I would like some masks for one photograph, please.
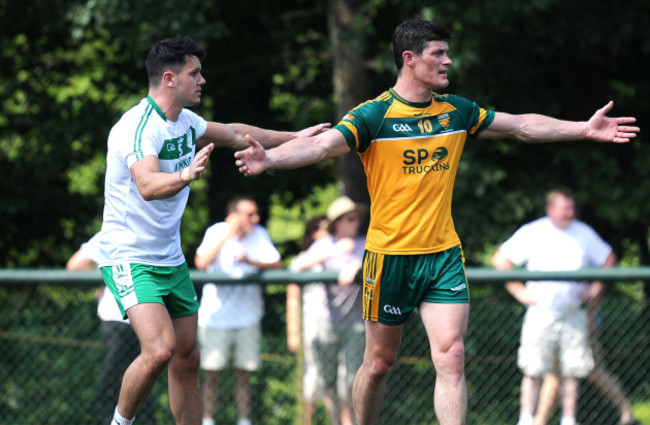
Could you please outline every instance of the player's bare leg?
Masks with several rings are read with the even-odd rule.
[[[197,343],[197,313],[189,316],[172,319],[175,331],[177,346],[169,365],[168,381],[170,406],[177,425],[197,425],[201,423],[201,412],[199,374],[200,355]]]
[[[434,392],[434,409],[440,425],[457,425],[465,423],[467,410],[467,391],[464,372],[464,337],[467,330],[469,315],[469,304],[443,304],[421,303],[420,312],[430,342],[432,358],[436,373],[436,382]]]
[[[174,330],[166,308],[162,304],[146,303],[131,307],[127,312],[133,328],[140,342],[141,348],[141,354],[129,365],[124,375],[118,403],[118,411],[123,418],[133,419],[141,403],[149,393],[155,382],[171,360],[175,347],[175,341]]]
[[[358,425],[377,425],[379,413],[385,392],[387,376],[397,359],[397,354],[402,334],[402,325],[394,326],[389,326],[374,322],[366,321],[366,345],[363,362],[355,377],[353,388],[353,401],[355,417]]]

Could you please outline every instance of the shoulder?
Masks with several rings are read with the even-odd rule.
[[[584,234],[598,236],[598,234],[595,229],[586,223],[582,221],[578,220],[574,220],[571,225],[572,229],[577,232],[580,232]]]
[[[448,103],[456,106],[465,107],[477,104],[462,96],[454,94],[441,94],[434,92],[432,98],[434,102],[439,103]]]
[[[121,125],[130,124],[134,122],[142,127],[147,127],[147,124],[157,123],[162,121],[162,120],[154,105],[145,98],[124,113],[116,125]]]
[[[269,236],[268,230],[263,226],[259,224],[254,227],[253,232],[252,234],[258,236]]]
[[[180,116],[179,114],[179,118],[185,121],[194,122],[200,122],[205,121],[204,118],[199,115],[195,112],[190,109],[186,108],[182,108]]]
[[[392,103],[393,103],[394,97],[387,91],[375,98],[364,102],[351,109],[341,119],[341,123],[346,122],[354,124],[362,121],[367,122],[373,119],[382,119]]]
[[[546,217],[542,217],[529,222],[524,224],[516,230],[512,237],[521,239],[523,238],[534,237],[534,235],[548,231],[551,224],[549,219]]]
[[[207,121],[202,117],[190,109],[184,108],[181,112],[179,118],[179,122],[181,122],[185,125],[194,129],[195,129],[197,138],[202,136],[205,132],[207,128]]]
[[[381,94],[373,99],[364,102],[351,109],[349,113],[365,114],[369,114],[381,112],[385,112],[395,100],[394,96],[388,91],[386,91]]]
[[[207,237],[212,236],[216,236],[220,234],[227,233],[229,230],[229,224],[225,222],[218,222],[206,228],[205,235]]]
[[[270,235],[267,229],[263,226],[258,224],[255,227],[252,232],[248,237],[248,239],[253,240],[259,242],[265,242],[273,245]]]
[[[360,149],[360,151],[364,151],[369,139],[372,138],[381,126],[387,113],[395,100],[389,90],[371,100],[369,100],[358,105],[346,113],[341,119],[337,125],[332,128],[342,133],[350,147]]]
[[[477,103],[462,96],[454,94],[443,94],[433,93],[433,102],[438,103],[445,103],[452,106],[452,107],[465,116],[471,116],[480,121],[486,121],[493,122],[495,112],[484,108]]]
[[[127,110],[114,125],[110,132],[109,139],[112,138],[118,142],[125,139],[132,141],[132,137],[125,137],[125,135],[142,137],[144,135],[159,132],[160,125],[164,122],[150,103],[144,99],[136,105]]]

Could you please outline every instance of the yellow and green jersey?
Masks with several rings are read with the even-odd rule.
[[[415,103],[407,101],[390,89],[378,97],[354,108],[334,127],[341,132],[352,149],[356,149],[365,169],[371,204],[371,215],[366,247],[370,251],[392,255],[407,255],[439,252],[458,245],[460,241],[455,229],[451,215],[452,192],[459,162],[467,137],[475,137],[492,123],[495,112],[481,108],[477,104],[459,96],[434,94],[431,102]]]

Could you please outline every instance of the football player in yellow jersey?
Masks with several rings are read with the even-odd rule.
[[[353,393],[356,420],[359,425],[376,425],[386,386],[387,375],[396,361],[404,322],[414,308],[418,308],[429,340],[436,379],[434,394],[434,408],[440,425],[464,425],[467,411],[467,393],[464,372],[464,341],[469,315],[469,298],[462,250],[451,219],[451,195],[460,153],[467,138],[509,138],[532,143],[584,140],[618,143],[629,142],[639,130],[633,117],[606,117],[613,106],[611,100],[587,121],[577,122],[560,120],[537,114],[516,115],[486,110],[460,96],[438,96],[432,92],[448,87],[447,71],[453,62],[448,56],[450,33],[438,24],[422,19],[412,19],[399,24],[393,35],[393,51],[398,71],[397,81],[393,87],[376,98],[354,108],[332,129],[311,137],[300,137],[267,151],[251,137],[247,138],[250,148],[235,153],[236,164],[245,176],[257,175],[269,168],[297,168],[342,155],[356,148],[366,171],[371,202],[371,220],[368,232],[363,274],[366,341],[364,360],[355,378]]]

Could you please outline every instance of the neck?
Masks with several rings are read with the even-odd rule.
[[[173,122],[177,121],[181,112],[183,107],[175,104],[172,96],[158,90],[150,89],[148,95],[156,104],[162,111],[167,119],[168,120]]]
[[[424,86],[415,79],[399,76],[393,88],[394,91],[401,97],[409,102],[420,103],[429,102],[432,98],[432,90],[429,88]]]

